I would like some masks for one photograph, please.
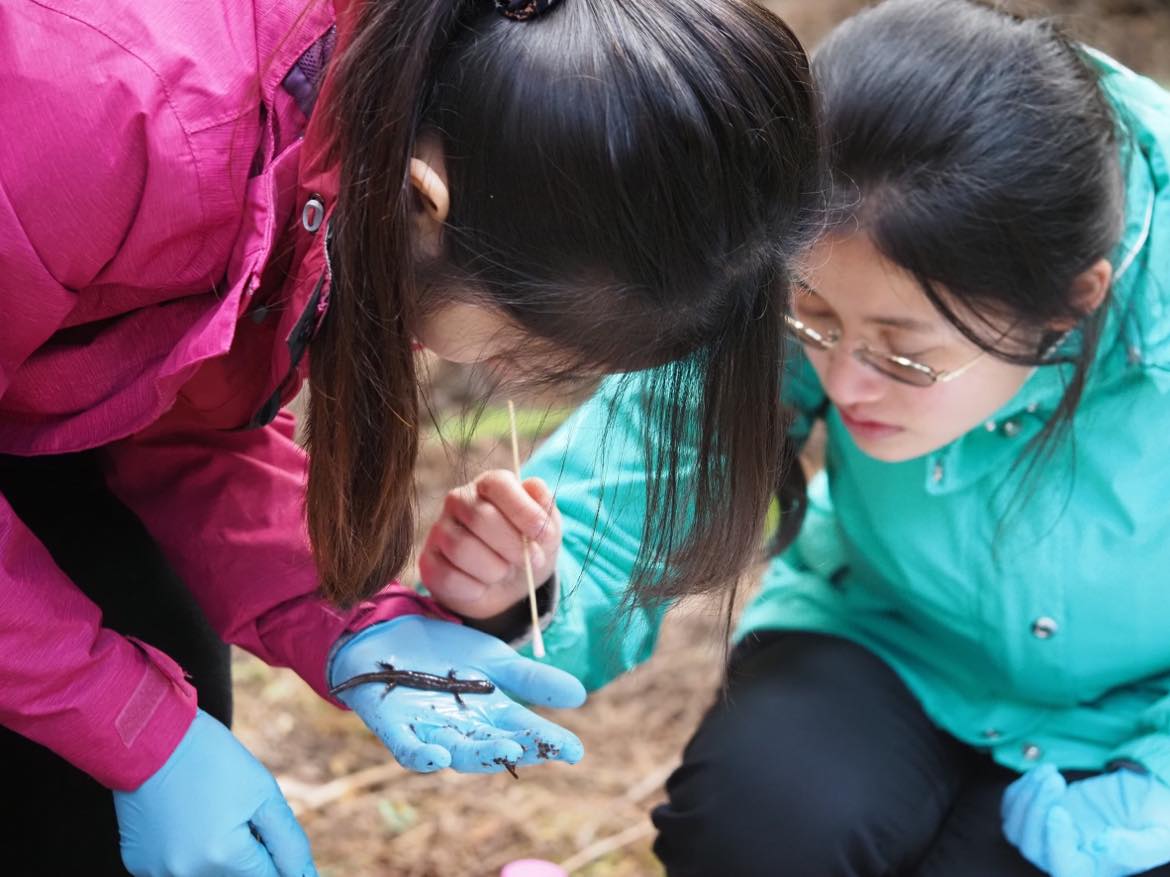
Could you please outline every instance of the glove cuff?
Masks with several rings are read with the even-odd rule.
[[[356,632],[347,632],[338,637],[329,651],[326,664],[326,679],[328,686],[332,688],[338,684],[338,680],[334,680],[333,673],[337,659],[345,648],[377,633],[388,630],[406,620],[425,616],[413,614],[404,614],[387,620],[377,622]],[[337,702],[344,707],[345,703]]]

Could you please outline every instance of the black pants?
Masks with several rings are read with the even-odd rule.
[[[651,814],[659,833],[654,848],[671,877],[995,877],[1034,877],[1041,874],[1002,837],[1000,814],[1001,793],[1018,775],[938,729],[892,670],[868,651],[843,639],[816,634],[772,632],[747,640],[732,657],[727,694],[712,707],[685,751],[683,762],[667,783],[668,801]],[[1147,873],[1170,877],[1170,865]]]
[[[136,517],[107,491],[94,453],[22,459],[0,455],[0,492],[75,584],[102,609],[104,626],[142,639],[173,657],[192,676],[201,708],[228,724],[231,716],[231,681],[228,649],[210,627],[198,606]],[[111,792],[43,747],[0,726],[0,766],[5,786],[0,793],[0,854],[3,873],[29,877],[101,877],[127,874],[121,863]]]

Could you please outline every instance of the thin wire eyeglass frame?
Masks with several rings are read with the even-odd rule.
[[[988,351],[982,351],[970,361],[952,370],[937,370],[911,359],[895,354],[876,351],[861,342],[850,353],[857,361],[885,377],[905,385],[925,389],[940,383],[947,383],[963,375],[986,355]],[[792,315],[786,313],[785,321],[790,334],[800,343],[825,352],[833,350],[840,340],[840,333],[835,331],[823,334]],[[888,367],[899,371],[886,371]]]

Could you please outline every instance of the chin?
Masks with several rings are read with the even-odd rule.
[[[905,462],[921,455],[915,453],[894,451],[889,449],[873,449],[859,444],[858,446],[861,451],[871,458],[886,463],[898,463]]]
[[[906,440],[900,436],[901,441],[865,441],[854,438],[855,445],[867,456],[878,461],[888,463],[901,463],[920,458],[931,453],[944,445],[929,445],[923,446]]]

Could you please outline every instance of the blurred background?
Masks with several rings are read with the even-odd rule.
[[[522,771],[518,780],[507,775],[411,774],[399,768],[356,718],[322,702],[291,672],[271,669],[244,653],[235,654],[236,733],[276,775],[310,836],[322,877],[489,877],[514,858],[534,857],[555,860],[580,877],[651,877],[662,873],[650,851],[652,832],[647,813],[662,796],[662,785],[718,687],[723,651],[720,606],[696,600],[671,612],[654,659],[592,697],[582,710],[550,714],[584,739],[587,755],[576,768],[555,764]],[[481,411],[475,375],[436,363],[431,369],[431,400],[438,426],[426,434],[418,476],[421,502],[420,535],[433,520],[444,492],[486,468],[511,466],[505,399],[491,399]],[[1077,35],[1146,74],[1170,85],[1170,2],[1166,0],[1047,0],[1009,6],[1058,15]],[[767,5],[787,21],[810,49],[838,21],[867,4],[857,0],[773,0]],[[522,452],[526,454],[568,414],[573,400],[529,400],[520,413]]]

